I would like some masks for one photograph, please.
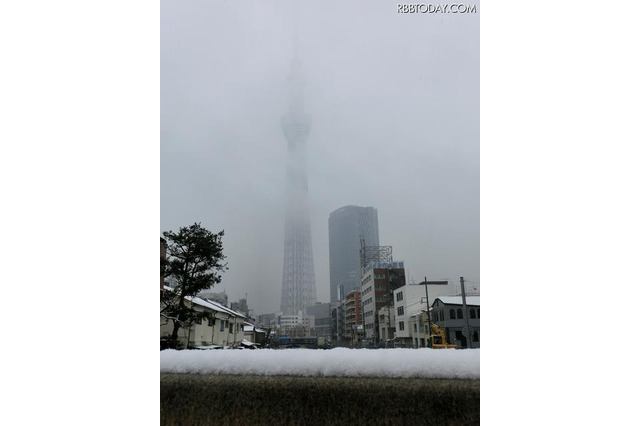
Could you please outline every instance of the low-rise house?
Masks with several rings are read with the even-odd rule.
[[[267,331],[247,322],[245,321],[243,331],[244,329],[244,339],[252,343],[262,346],[266,345],[267,341]]]
[[[467,313],[464,312],[462,301],[462,295],[459,296],[443,296],[436,298],[432,305],[431,313],[432,311],[431,319],[437,323],[445,332],[447,339],[447,343],[456,344],[461,348],[465,348],[469,347],[464,332],[467,322],[465,316],[468,315],[468,321],[470,329],[471,341],[471,348],[480,348],[480,296],[466,296]]]
[[[178,338],[183,347],[203,349],[219,346],[238,346],[245,337],[243,328],[246,317],[240,313],[232,310],[214,301],[197,297],[185,297],[185,303],[197,311],[207,313],[201,321],[193,323],[190,327],[183,327],[179,329]],[[173,321],[161,318],[160,336],[171,335],[173,328]],[[165,286],[164,291],[174,291],[169,287]]]

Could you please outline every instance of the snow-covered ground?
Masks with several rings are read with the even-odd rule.
[[[165,350],[160,352],[160,368],[162,373],[203,373],[245,375],[287,375],[310,376],[395,377],[452,378],[478,379],[480,376],[480,349],[459,350],[451,349],[358,349],[336,348],[329,350],[295,349],[277,350],[209,350],[205,351],[189,350]]]

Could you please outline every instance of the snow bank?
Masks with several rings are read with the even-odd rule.
[[[162,373],[202,373],[244,375],[285,375],[308,376],[392,377],[453,378],[476,379],[480,378],[480,349],[459,350],[451,349],[358,349],[336,348],[329,350],[295,349],[275,350],[216,350],[212,351],[174,350],[165,350],[160,352],[160,368]]]

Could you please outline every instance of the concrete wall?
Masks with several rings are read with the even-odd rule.
[[[191,374],[161,374],[161,425],[308,425],[312,424],[341,425],[365,425],[373,424],[396,425],[480,425],[480,380],[369,378],[269,376],[230,376]]]

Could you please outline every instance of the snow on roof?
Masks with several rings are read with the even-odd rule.
[[[246,318],[246,316],[240,313],[225,307],[222,305],[212,300],[208,299],[203,299],[199,297],[195,296],[185,296],[185,299],[197,305],[208,308],[214,310],[218,312],[229,314],[237,317]],[[174,291],[171,287],[164,285],[165,290]]]
[[[435,298],[441,300],[445,304],[449,304],[462,305],[462,296],[442,296]],[[480,296],[466,296],[466,304],[474,306],[480,306]]]
[[[243,329],[244,332],[251,332],[255,331],[257,333],[266,333],[266,331],[253,325],[247,325],[245,322],[245,325]]]
[[[247,317],[243,314],[229,308],[228,308],[221,304],[212,300],[208,299],[207,302],[214,305],[227,312],[235,316],[243,318]]]
[[[228,350],[212,351],[190,351],[164,350],[160,352],[160,369],[162,373],[189,373],[275,376],[280,375],[313,376],[382,377],[462,378],[467,379],[480,379],[480,349],[456,350],[452,349],[359,349],[335,348],[330,350],[301,349],[241,351]]]

